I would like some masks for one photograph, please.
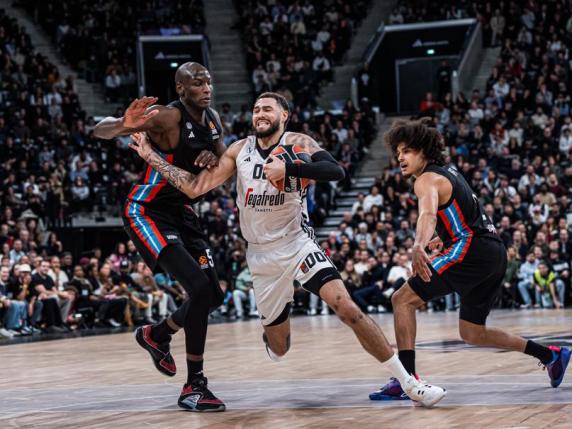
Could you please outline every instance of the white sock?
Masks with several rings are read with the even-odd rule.
[[[397,378],[402,386],[406,386],[406,380],[410,378],[411,376],[406,370],[395,353],[391,358],[384,362],[383,364],[388,367],[392,375]]]

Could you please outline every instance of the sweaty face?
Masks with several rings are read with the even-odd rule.
[[[257,101],[254,107],[253,112],[252,123],[253,129],[257,137],[262,138],[271,136],[279,130],[281,122],[285,122],[284,114],[284,110],[278,105],[277,101],[271,98],[262,98]]]
[[[206,109],[210,106],[212,91],[212,83],[210,74],[207,69],[198,66],[196,67],[191,67],[189,71],[183,74],[182,78],[177,84],[177,91],[179,95],[185,103],[198,107],[202,109]]]
[[[422,172],[424,167],[426,163],[423,156],[421,152],[412,149],[405,145],[405,143],[400,143],[397,148],[396,155],[401,171],[404,177],[408,178],[412,176],[418,176]]]

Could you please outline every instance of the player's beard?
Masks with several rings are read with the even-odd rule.
[[[261,131],[259,132],[254,126],[254,131],[257,138],[264,138],[268,137],[272,135],[278,131],[280,127],[280,121],[281,120],[277,119],[275,121],[271,123],[269,127],[265,131]]]

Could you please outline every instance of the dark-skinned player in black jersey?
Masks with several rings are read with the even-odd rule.
[[[143,178],[129,192],[123,211],[125,229],[147,264],[154,270],[159,268],[171,274],[186,290],[188,298],[178,310],[162,322],[137,328],[135,335],[138,344],[148,351],[157,369],[164,375],[175,376],[176,368],[169,346],[172,335],[183,327],[185,334],[188,377],[178,401],[179,406],[190,411],[225,411],[225,405],[207,388],[207,380],[203,373],[203,357],[205,346],[209,311],[222,303],[222,294],[209,248],[198,218],[191,206],[192,200],[171,185],[155,170],[147,165]],[[155,149],[164,160],[196,175],[202,170],[216,166],[225,149],[219,115],[210,106],[212,90],[211,76],[205,67],[197,63],[185,63],[178,68],[175,76],[176,90],[180,99],[165,106],[155,105],[156,97],[143,97],[132,102],[121,118],[107,117],[95,126],[95,137],[109,139],[138,132],[146,132]]]
[[[490,219],[486,214],[479,200],[463,177],[454,167],[445,164],[443,138],[437,130],[428,126],[431,120],[423,118],[417,121],[396,121],[384,138],[396,157],[404,176],[414,178],[414,191],[418,199],[419,213],[412,256],[412,276],[392,297],[397,345],[400,359],[408,372],[415,375],[415,362],[416,310],[430,300],[455,292],[461,296],[459,331],[461,338],[468,344],[522,352],[539,359],[547,370],[552,387],[558,387],[563,379],[571,354],[569,348],[553,346],[547,347],[502,330],[485,325],[486,319],[499,293],[507,263],[506,249]],[[370,398],[375,400],[408,399],[397,380],[393,379],[380,390],[371,394]],[[425,249],[433,250],[442,246],[443,250],[430,258]]]

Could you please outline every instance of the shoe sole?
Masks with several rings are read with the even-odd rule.
[[[401,397],[394,396],[388,395],[381,395],[377,396],[373,394],[369,395],[369,400],[380,401],[395,401],[410,400],[409,396]]]
[[[190,412],[204,413],[217,412],[223,412],[226,410],[226,406],[223,404],[215,408],[204,409],[190,408],[178,402],[178,406],[185,411]]]
[[[572,353],[572,351],[568,349],[561,349],[564,350],[568,351],[563,354],[564,358],[562,362],[562,366],[563,370],[562,372],[562,376],[560,379],[553,383],[551,379],[551,385],[553,388],[557,388],[562,382],[564,378],[566,370],[570,360]]]
[[[143,331],[142,327],[138,327],[135,331],[135,337],[136,341],[149,355],[156,369],[162,374],[169,377],[174,377],[177,373],[173,373],[166,370],[160,365],[159,361],[156,361],[153,356],[151,351],[148,350],[148,345],[145,341],[143,337]]]

